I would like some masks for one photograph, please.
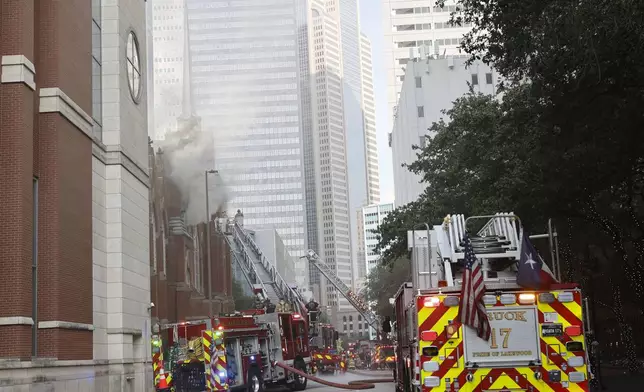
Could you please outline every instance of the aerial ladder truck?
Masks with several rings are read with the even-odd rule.
[[[412,282],[403,283],[395,297],[396,335],[396,388],[398,392],[434,392],[513,391],[550,392],[589,391],[589,348],[586,337],[591,329],[585,318],[588,308],[578,285],[561,282],[555,231],[550,223],[548,234],[535,235],[530,238],[549,238],[554,275],[550,285],[537,289],[529,289],[517,283],[518,262],[532,265],[538,257],[525,236],[518,217],[512,213],[499,213],[494,215],[465,217],[461,215],[448,215],[440,225],[425,225],[426,231],[408,231],[408,244],[412,251]],[[462,299],[465,247],[474,253],[476,262],[480,263],[485,289],[482,298],[491,333],[488,341],[480,338],[475,330],[462,324],[458,317]],[[541,268],[548,269],[544,261]]]
[[[336,289],[362,316],[367,323],[378,332],[381,331],[378,318],[374,312],[370,308],[367,302],[362,298],[361,298],[343,282],[323,260],[319,256],[314,250],[308,250],[305,257],[308,259],[309,263],[316,267],[328,280]]]

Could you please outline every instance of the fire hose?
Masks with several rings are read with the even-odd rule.
[[[391,373],[391,370],[387,371],[375,371],[372,373],[363,372],[352,370],[347,370],[348,373],[350,373],[358,375],[371,377],[376,376],[385,376],[387,372],[388,373]],[[380,373],[382,374],[378,374],[378,372]]]
[[[380,378],[350,381],[346,384],[338,383],[333,382],[319,378],[280,362],[276,362],[275,365],[280,367],[288,371],[299,375],[308,379],[324,385],[347,390],[362,390],[375,388],[375,383],[387,383],[394,382],[394,378]]]

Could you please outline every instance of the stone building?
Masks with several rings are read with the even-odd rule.
[[[145,92],[145,2],[126,0],[97,1],[79,0],[51,1],[3,1],[0,13],[0,54],[1,58],[0,121],[0,268],[3,272],[0,299],[0,391],[142,391],[151,389],[150,345],[149,188],[147,128],[147,96]]]

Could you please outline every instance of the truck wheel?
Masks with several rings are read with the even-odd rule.
[[[247,373],[247,392],[264,392],[264,384],[262,375],[261,371],[258,367],[252,366],[254,367],[250,367]]]
[[[304,391],[307,386],[308,379],[298,374],[294,374],[293,391]],[[306,364],[303,360],[299,360],[294,364],[294,368],[302,372],[307,373]]]

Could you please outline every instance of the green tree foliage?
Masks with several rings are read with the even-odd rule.
[[[409,169],[420,175],[428,187],[418,200],[396,210],[379,226],[380,249],[385,250],[385,261],[389,262],[407,251],[406,232],[419,223],[439,224],[447,213],[473,214],[514,211],[531,232],[541,232],[548,217],[552,217],[560,229],[565,278],[581,281],[586,291],[607,313],[603,316],[619,328],[596,328],[605,340],[624,347],[632,365],[636,354],[634,340],[644,341],[644,336],[634,339],[632,326],[642,322],[644,311],[644,158],[643,115],[644,97],[644,2],[632,0],[617,1],[593,0],[578,2],[562,0],[459,0],[460,11],[453,14],[453,23],[472,23],[475,29],[464,38],[462,48],[476,59],[492,64],[506,82],[501,84],[502,98],[469,94],[456,101],[446,113],[446,121],[439,121],[430,128],[431,138]]]
[[[235,310],[239,310],[237,311],[252,309],[254,308],[255,300],[252,296],[247,296],[244,292],[240,282],[235,279],[233,279],[232,294],[234,300],[235,306]]]
[[[380,317],[389,316],[394,318],[393,308],[389,302],[389,299],[394,297],[401,284],[411,279],[410,271],[411,267],[410,260],[403,257],[398,257],[391,263],[387,265],[382,264],[375,267],[368,275],[365,293],[368,301],[376,301],[375,311]]]

